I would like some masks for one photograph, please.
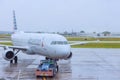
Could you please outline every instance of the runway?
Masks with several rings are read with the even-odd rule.
[[[58,73],[55,78],[49,78],[46,80],[120,80],[120,49],[105,49],[99,48],[101,49],[95,48],[72,48],[73,56],[71,60],[66,60],[68,61],[62,60],[61,59],[58,63],[60,68]],[[7,80],[42,80],[40,79],[35,77],[35,70],[37,67],[40,61],[40,60],[44,59],[44,57],[36,55],[28,55],[21,52],[18,54],[19,60],[17,65],[13,64],[10,65],[9,63],[10,62],[3,59],[2,54],[4,51],[1,47],[0,50],[1,54],[0,59],[0,80],[2,79]]]

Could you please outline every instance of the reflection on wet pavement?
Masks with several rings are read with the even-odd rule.
[[[70,60],[61,60],[58,62],[59,66],[59,71],[57,75],[53,78],[47,78],[47,80],[120,80],[120,49],[87,49],[81,48],[83,49],[72,49],[73,55],[72,59]],[[35,71],[41,59],[44,59],[44,57],[39,57],[36,55],[28,55],[21,53],[19,55],[18,53],[19,59],[18,64],[9,64],[9,62],[4,60],[2,57],[2,55],[1,53],[0,60],[0,80],[43,80],[35,77]],[[3,50],[1,49],[0,49],[2,54]]]

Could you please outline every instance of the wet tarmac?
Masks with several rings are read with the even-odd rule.
[[[82,48],[76,49],[78,48],[72,48],[73,56],[71,60],[66,60],[68,61],[62,60],[58,62],[59,66],[59,71],[57,75],[53,78],[47,78],[47,80],[120,80],[120,49],[94,49]],[[36,55],[28,55],[24,54],[21,52],[18,54],[19,58],[18,64],[9,64],[9,61],[4,60],[2,56],[3,49],[0,48],[0,80],[41,80],[40,78],[36,78],[35,75],[35,71],[40,61],[40,60],[44,59],[44,57]]]

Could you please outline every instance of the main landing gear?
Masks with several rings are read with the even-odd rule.
[[[13,60],[10,60],[10,63],[13,63],[13,61],[16,65],[18,62],[18,57],[16,55]],[[13,51],[15,54],[15,55],[21,50],[16,50],[16,52],[14,48]]]
[[[13,61],[16,65],[18,62],[18,57],[16,55],[13,60],[10,60],[10,63],[13,63]]]

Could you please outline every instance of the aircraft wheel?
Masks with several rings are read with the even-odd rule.
[[[50,58],[46,57],[44,58],[47,60]]]
[[[41,76],[36,76],[36,78],[39,78]]]
[[[16,55],[14,59],[16,65],[18,61],[18,57]]]
[[[57,73],[59,70],[59,68],[57,64],[56,71]]]
[[[14,63],[13,62],[13,60],[10,60],[10,64]]]

